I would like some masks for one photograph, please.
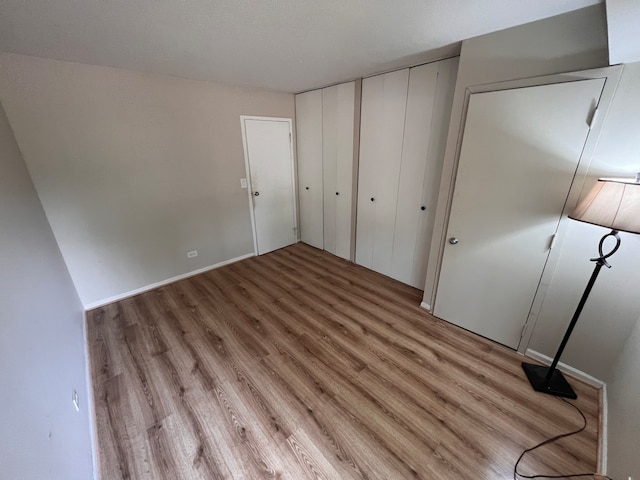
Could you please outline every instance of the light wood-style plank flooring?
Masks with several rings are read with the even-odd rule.
[[[577,413],[559,399],[534,392],[524,377],[517,353],[434,318],[419,306],[422,292],[306,245],[300,244],[218,269],[88,312],[88,327],[102,479],[283,479],[297,480],[314,479],[513,479],[513,465],[522,450],[556,434],[574,429],[582,422]],[[588,428],[580,434],[544,448],[521,463],[525,474],[588,472],[596,468],[598,424],[598,391],[577,381],[571,381],[579,396],[577,403],[587,416]]]

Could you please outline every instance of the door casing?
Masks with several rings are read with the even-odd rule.
[[[460,237],[460,246],[446,245],[434,313],[439,317],[517,350],[543,269],[551,250],[551,240],[555,233],[575,177],[575,171],[590,131],[588,124],[602,93],[605,79],[591,79],[572,82],[473,94],[470,101],[447,237]]]
[[[268,121],[287,122],[289,127],[289,150],[291,162],[291,171],[292,187],[291,191],[293,206],[293,217],[295,233],[294,236],[297,242],[298,236],[298,225],[296,180],[295,161],[293,145],[293,123],[291,118],[271,117],[242,115],[240,117],[245,163],[245,169],[247,185],[247,192],[249,203],[255,255],[259,255],[258,242],[258,234],[256,226],[256,222],[254,205],[253,190],[251,183],[251,171],[248,150],[248,143],[245,122],[247,120]]]
[[[555,242],[555,247],[551,250],[529,313],[517,351],[524,354],[530,342],[541,307],[561,250],[560,246],[567,228],[568,220],[567,214],[576,204],[584,187],[592,158],[601,132],[623,71],[623,65],[616,66],[507,81],[466,87],[462,113],[454,157],[449,160],[445,159],[441,181],[433,235],[425,285],[425,290],[430,292],[421,305],[433,312],[437,297],[437,286],[442,264],[454,189],[469,101],[472,94],[559,83],[588,79],[605,78],[605,85],[598,106],[598,115],[594,120],[577,168],[573,186],[569,194],[564,212],[558,226]]]

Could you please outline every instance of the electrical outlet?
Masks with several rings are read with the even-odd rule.
[[[198,256],[198,251],[196,250],[191,251],[187,252],[187,258],[193,258]]]
[[[242,178],[240,179],[241,187],[242,188],[247,188],[247,180],[246,178]]]
[[[72,401],[75,407],[78,412],[80,411],[79,404],[79,397],[77,392],[74,388],[72,395]]]

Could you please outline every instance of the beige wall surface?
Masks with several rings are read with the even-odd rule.
[[[92,478],[92,453],[83,329],[84,317],[82,307],[14,138],[3,109],[0,104],[0,403],[2,410],[0,417],[0,477],[8,479],[49,479],[86,480]],[[77,413],[72,404],[72,389],[78,390],[81,411]]]
[[[240,179],[246,176],[239,118],[242,114],[294,118],[294,96],[289,94],[247,89],[116,69],[6,54],[0,56],[0,96],[47,215],[81,299],[85,306],[183,274],[254,252],[247,190],[240,187]],[[187,259],[186,251],[199,250],[197,258]]]
[[[608,381],[608,404],[609,408],[608,419],[608,474],[613,478],[625,479],[630,477],[635,479],[640,478],[640,457],[638,453],[640,430],[640,410],[638,406],[640,395],[640,319],[636,324],[626,344],[615,363]]]

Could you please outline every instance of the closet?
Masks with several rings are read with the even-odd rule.
[[[300,221],[300,237],[301,241],[320,249],[324,249],[323,228],[323,192],[322,147],[323,143],[322,134],[322,90],[317,90],[300,94],[295,96],[298,182]]]
[[[362,93],[359,166],[357,204],[356,263],[421,289],[424,285],[438,191],[458,64],[455,58],[375,76],[362,80]]]
[[[359,86],[354,81],[296,95],[296,120],[301,241],[349,260],[353,259],[355,225],[354,220],[355,206],[354,169],[357,165],[357,129],[359,97]]]

